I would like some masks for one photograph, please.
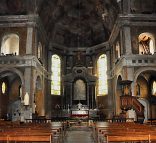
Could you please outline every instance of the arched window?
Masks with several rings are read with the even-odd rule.
[[[156,81],[153,81],[152,86],[152,95],[155,95],[156,97]]]
[[[39,42],[38,46],[37,55],[38,59],[40,59],[41,58],[42,46],[40,42]]]
[[[61,67],[60,69],[61,65],[61,61],[59,56],[57,55],[53,55],[51,61],[52,61],[51,72],[52,70],[51,81],[51,94],[56,95],[60,95],[61,87],[61,73],[60,75],[61,71]]]
[[[143,33],[141,34],[140,34],[138,38],[139,40],[139,54],[152,54],[153,55],[155,51],[155,41],[153,35],[149,33]]]
[[[108,94],[108,90],[107,75],[107,58],[105,54],[102,54],[99,58],[97,62],[98,77],[98,88],[97,88],[98,90],[97,95],[104,95]]]
[[[4,82],[3,81],[1,86],[2,92],[1,90],[2,94],[5,94],[6,92],[6,83]]]
[[[22,86],[20,84],[19,89],[19,97],[22,97]]]
[[[8,54],[20,55],[19,54],[19,36],[16,34],[7,34],[9,35],[5,35],[2,40],[2,44],[0,45],[2,45],[1,49],[1,53],[5,55]]]

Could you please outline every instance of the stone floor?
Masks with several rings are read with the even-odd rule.
[[[64,143],[94,143],[92,136],[92,134],[91,129],[87,127],[78,126],[76,127],[72,127],[68,129],[65,140],[64,139]]]

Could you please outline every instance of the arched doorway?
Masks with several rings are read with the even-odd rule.
[[[22,91],[22,81],[20,77],[17,73],[7,70],[9,71],[2,71],[0,75],[0,118],[7,119],[9,114],[9,119],[12,120],[20,120],[21,109]]]
[[[138,100],[144,107],[144,112],[145,120],[146,120],[150,118],[156,118],[156,97],[154,92],[152,91],[155,91],[156,87],[154,86],[153,85],[156,80],[156,72],[155,70],[151,68],[152,69],[148,68],[150,69],[142,69],[141,71],[141,69],[137,71],[136,76],[134,82],[135,87],[133,88],[135,89],[134,92],[134,96],[137,96]]]

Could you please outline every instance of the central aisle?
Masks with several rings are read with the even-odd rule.
[[[64,141],[64,143],[94,143],[92,136],[92,134],[91,129],[90,129],[87,127],[71,127],[67,132],[66,137]]]

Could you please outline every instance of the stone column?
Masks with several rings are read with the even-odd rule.
[[[124,26],[123,29],[123,34],[124,38],[123,36],[124,41],[121,41],[125,44],[123,45],[125,53],[123,54],[127,55],[131,55],[132,53],[131,39],[131,31],[129,30],[131,30],[129,26]]]
[[[95,74],[97,69],[96,68],[96,59],[95,55],[92,56],[93,66],[93,72],[92,70],[93,74],[94,76]]]
[[[122,0],[122,1],[123,14],[129,14],[131,12],[130,9],[130,0]]]
[[[133,81],[134,77],[134,68],[130,67],[131,68],[127,68],[128,75],[127,73],[128,76],[127,77],[128,80]],[[131,90],[133,96],[134,94],[135,86],[134,82],[132,82],[131,86]]]
[[[89,96],[89,84],[87,82],[87,104],[89,108],[90,104],[89,106],[89,99],[90,101]]]
[[[70,106],[72,106],[72,98],[73,94],[72,83],[70,83]]]
[[[124,42],[123,37],[123,31],[124,30],[120,29],[120,45],[121,57],[124,53],[124,45],[123,40]]]
[[[96,106],[95,97],[95,84],[94,82],[91,86],[92,98],[92,108],[93,110]]]
[[[32,77],[34,77],[30,80],[32,80],[32,84],[31,89],[32,87],[31,91],[32,89],[32,98],[31,96],[32,104],[31,102],[32,106],[32,112],[35,113],[35,102],[34,104],[35,99],[34,98],[36,86],[36,79],[34,78],[36,73],[36,70],[33,70],[32,73]]]
[[[107,58],[107,72],[108,86],[108,99],[109,105],[112,105],[112,98],[113,100],[112,96],[113,96],[111,91],[111,95],[110,92],[111,90],[112,92],[112,87],[111,89],[112,85],[110,84],[111,82],[110,83],[111,79],[111,72],[110,74],[111,66],[110,64],[112,63],[110,63],[111,59],[111,56],[110,51],[108,51],[106,52]]]
[[[32,44],[33,32],[33,28],[31,27],[27,27],[27,33],[26,46],[26,54],[32,54]]]
[[[26,69],[25,67],[24,78],[25,84],[24,82],[25,87],[25,91],[24,96],[26,92],[29,94],[29,104],[32,105],[32,95],[30,94],[32,94],[31,90],[32,84],[32,74],[31,67],[27,67]]]
[[[110,51],[106,51],[107,59],[107,76],[110,77],[110,73],[111,65],[111,55]]]

